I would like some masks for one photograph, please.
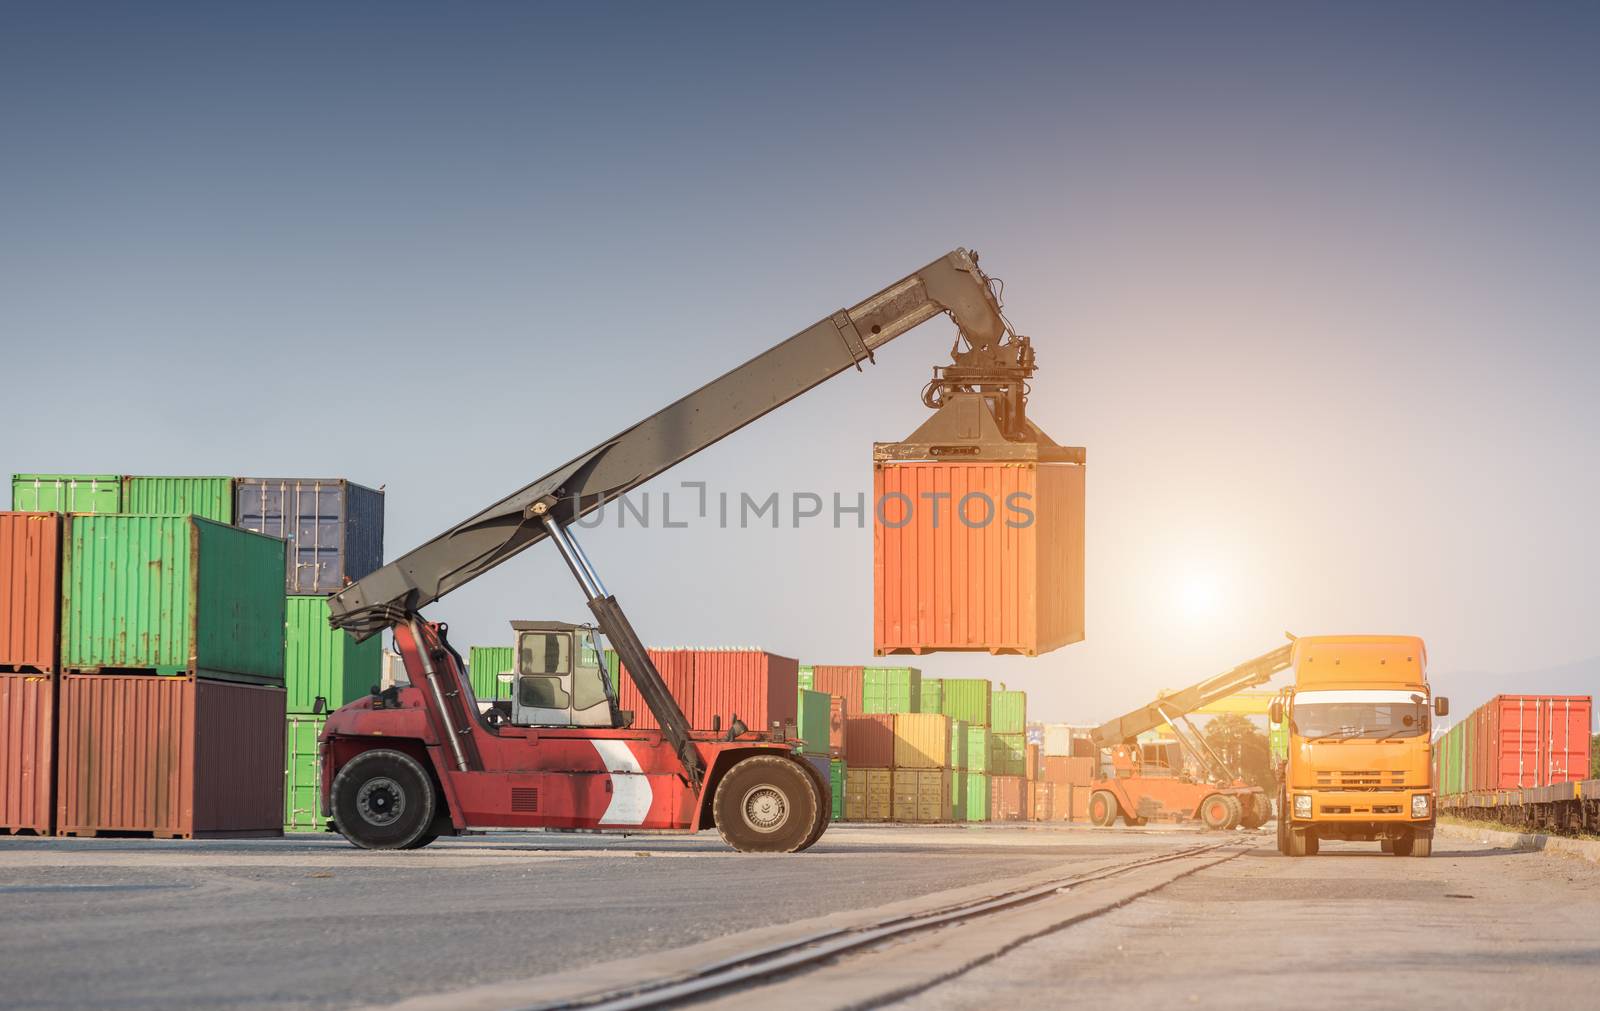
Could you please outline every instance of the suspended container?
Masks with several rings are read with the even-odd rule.
[[[141,515],[194,515],[226,524],[233,523],[233,479],[229,477],[149,476],[128,476],[123,479],[122,506],[120,512]]]
[[[286,640],[285,681],[288,709],[294,713],[312,713],[317,697],[325,699],[325,709],[330,712],[366,695],[382,681],[381,637],[375,636],[359,643],[342,630],[330,628],[328,598],[321,596],[291,596],[286,598]]]
[[[116,475],[15,474],[12,483],[12,510],[67,513],[114,513],[122,511],[122,476]]]
[[[234,525],[287,540],[286,592],[290,594],[334,594],[383,566],[385,493],[342,479],[284,478],[239,478],[234,487]]]
[[[171,677],[65,674],[60,683],[56,833],[90,837],[105,832],[148,834],[160,838],[280,836],[284,817],[285,695],[283,688]]]
[[[862,675],[862,713],[918,713],[921,699],[921,671],[912,667],[864,667]]]
[[[321,775],[319,737],[326,722],[326,716],[290,712],[285,721],[285,754],[283,831],[288,832],[324,832],[328,830],[328,819],[321,813]]]
[[[285,673],[286,604],[281,576],[284,542],[194,516],[74,516],[67,517],[62,584],[61,667],[74,672],[188,674],[214,679],[282,685]]]
[[[57,656],[62,517],[52,512],[0,512],[0,672],[53,674],[57,667]]]
[[[992,685],[987,679],[969,678],[943,678],[942,712],[953,719],[961,720],[973,725],[989,726],[991,719]]]

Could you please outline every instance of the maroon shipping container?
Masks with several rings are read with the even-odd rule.
[[[0,832],[24,832],[45,835],[51,832],[55,714],[55,675],[7,673],[0,675]]]
[[[843,699],[847,714],[862,713],[864,668],[859,665],[813,665],[812,690],[827,692]]]
[[[1030,820],[1045,822],[1054,819],[1054,800],[1056,789],[1054,784],[1042,780],[1031,782],[1029,786],[1031,799]]]
[[[894,765],[895,747],[894,714],[867,714],[846,718],[845,736],[847,768],[889,769]]]
[[[1025,818],[1028,805],[1027,790],[1027,781],[1021,776],[990,776],[991,795],[989,816],[991,821],[1019,821]]]
[[[61,515],[56,513],[0,512],[0,671],[53,674],[57,667],[61,546]]]
[[[694,650],[693,702],[686,710],[691,728],[710,730],[715,717],[719,717],[722,728],[727,729],[735,716],[751,730],[765,732],[774,722],[785,725],[796,723],[798,699],[798,660],[752,649]]]
[[[830,730],[829,734],[830,756],[834,758],[845,758],[847,753],[846,724],[849,711],[843,699],[837,695],[830,695]]]
[[[178,677],[85,674],[60,677],[56,833],[62,835],[93,835],[103,832],[145,833],[164,838],[275,836],[282,833],[286,695],[284,689]]]
[[[686,717],[693,711],[694,693],[694,652],[686,649],[648,649],[648,654]],[[634,716],[633,728],[659,730],[660,726],[624,665],[619,663],[620,671],[617,688],[620,709],[633,711]]]
[[[1043,756],[1040,762],[1041,770],[1040,779],[1059,785],[1087,787],[1092,780],[1095,769],[1095,759],[1085,757]]]
[[[1589,778],[1592,704],[1591,696],[1553,695],[1499,695],[1474,712],[1469,718],[1478,720],[1476,738],[1478,754],[1474,766],[1477,778],[1474,789],[1489,790],[1541,787]]]

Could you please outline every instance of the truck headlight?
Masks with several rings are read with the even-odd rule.
[[[1310,818],[1312,815],[1312,799],[1310,795],[1298,794],[1293,797],[1294,816],[1301,818]]]
[[[1418,794],[1412,796],[1411,803],[1411,816],[1414,818],[1424,818],[1428,816],[1429,812],[1429,799],[1428,795],[1422,794]]]

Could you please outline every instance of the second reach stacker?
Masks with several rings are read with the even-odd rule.
[[[1082,464],[1084,450],[1056,445],[1026,417],[1027,381],[1036,371],[1031,341],[1010,329],[993,283],[967,250],[957,249],[849,308],[840,310],[568,462],[331,597],[331,622],[361,640],[391,628],[410,682],[347,705],[330,715],[320,743],[323,813],[350,842],[368,848],[417,848],[444,834],[504,828],[652,831],[693,831],[713,826],[738,851],[794,852],[810,846],[826,831],[830,809],[828,783],[795,754],[791,727],[746,727],[730,712],[709,730],[691,727],[614,595],[610,594],[573,534],[574,521],[845,371],[858,369],[893,338],[938,315],[948,315],[959,329],[951,366],[937,372],[939,414],[952,418],[934,451],[953,458],[992,456],[1024,443],[1040,458]],[[423,619],[421,609],[545,538],[551,540],[577,582],[598,627],[541,621],[517,628],[514,705],[482,714],[444,624]],[[662,729],[634,729],[602,671],[602,636],[609,641]]]

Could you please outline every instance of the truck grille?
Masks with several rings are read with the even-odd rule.
[[[1405,773],[1401,770],[1353,770],[1340,772],[1318,772],[1316,786],[1333,789],[1362,790],[1391,789],[1405,786]]]

